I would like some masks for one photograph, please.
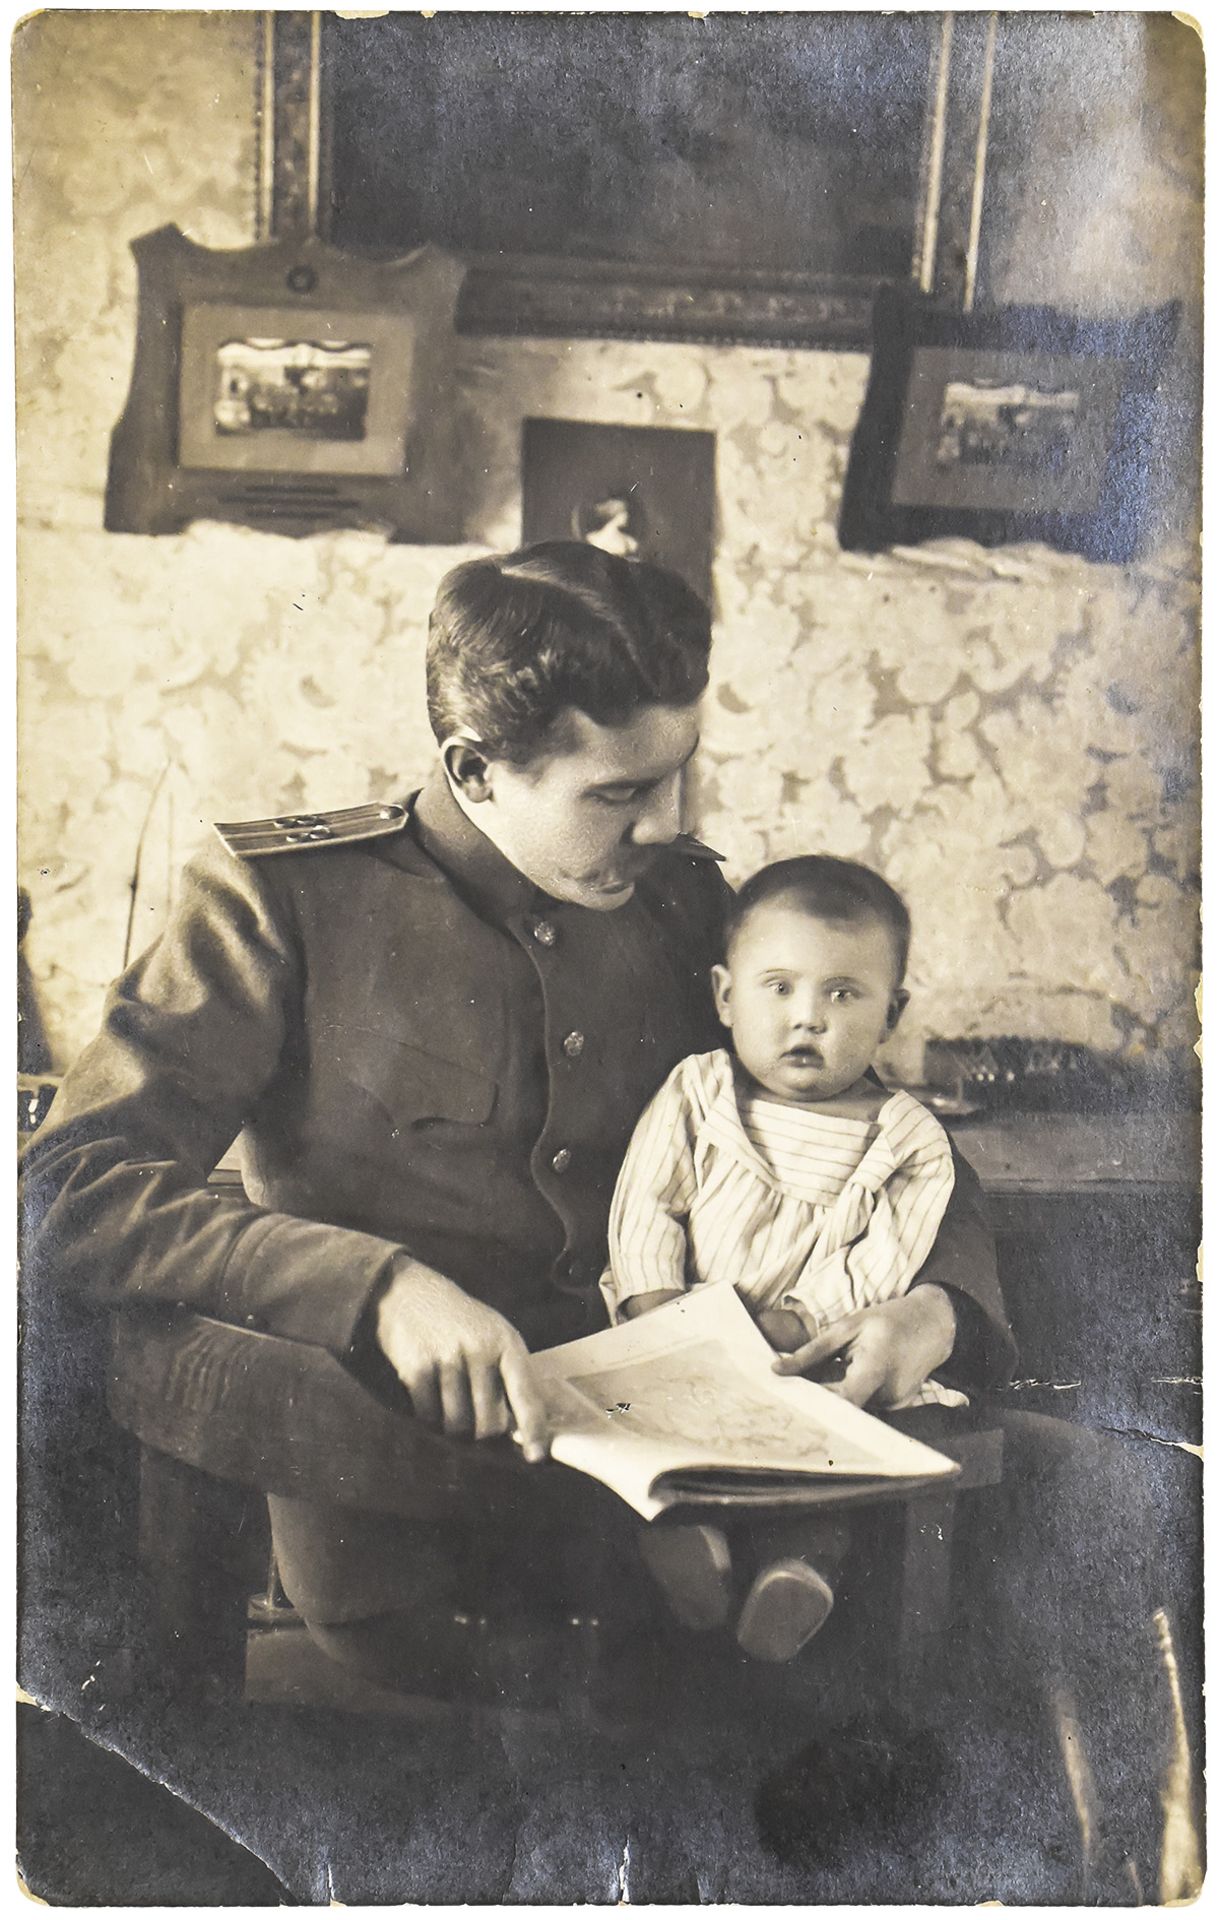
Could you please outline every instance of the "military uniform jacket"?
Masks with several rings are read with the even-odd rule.
[[[613,1183],[637,1118],[679,1058],[719,1043],[709,985],[727,890],[713,863],[678,848],[664,853],[625,906],[603,914],[549,900],[505,860],[456,805],[440,770],[393,830],[354,844],[311,844],[267,858],[241,858],[219,843],[188,867],[178,907],[164,937],[110,990],[102,1030],[70,1073],[25,1162],[31,1248],[60,1281],[104,1300],[175,1305],[346,1355],[367,1332],[366,1312],[404,1249],[504,1313],[535,1348],[605,1324],[598,1290]],[[1010,1347],[976,1184],[966,1167],[924,1275],[973,1298],[970,1376],[1002,1374]],[[240,1132],[247,1194],[207,1187],[209,1171]]]

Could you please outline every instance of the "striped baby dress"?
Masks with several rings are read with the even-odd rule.
[[[954,1184],[951,1151],[945,1132],[928,1110],[903,1090],[889,1095],[875,1120],[848,1119],[738,1091],[732,1055],[719,1050],[680,1061],[636,1127],[616,1188],[610,1216],[610,1263],[601,1283],[613,1320],[631,1294],[698,1284],[733,1284],[750,1309],[795,1305],[819,1329],[848,1313],[906,1293],[934,1244]],[[930,1379],[906,1404],[967,1405],[965,1395]]]

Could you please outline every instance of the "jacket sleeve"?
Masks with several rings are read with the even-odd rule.
[[[975,1172],[952,1142],[954,1184],[934,1246],[913,1284],[938,1284],[950,1294],[957,1316],[957,1341],[948,1364],[937,1370],[937,1378],[966,1390],[999,1387],[1010,1379],[1016,1356],[1015,1343],[1007,1319],[999,1283],[994,1236],[986,1215],[981,1185]]]
[[[179,905],[162,939],[118,980],[108,995],[101,1031],[66,1077],[48,1119],[26,1152],[22,1217],[28,1279],[74,1290],[104,1304],[135,1302],[186,1306],[218,1319],[322,1346],[342,1357],[352,1345],[362,1314],[402,1249],[375,1236],[260,1209],[238,1193],[208,1189],[208,1176],[272,1082],[294,1037],[302,983],[300,958],[290,911],[279,905],[258,864],[238,861],[217,846],[186,868]]]

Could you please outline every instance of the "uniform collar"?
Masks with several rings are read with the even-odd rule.
[[[412,812],[416,838],[426,855],[446,874],[482,916],[500,923],[547,902],[547,897],[499,851],[458,806],[442,765],[438,761],[415,801]]]

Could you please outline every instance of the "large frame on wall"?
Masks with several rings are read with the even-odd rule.
[[[430,240],[459,255],[467,268],[456,317],[460,333],[644,339],[869,350],[873,302],[882,285],[908,280],[944,300],[972,299],[995,15],[833,16],[840,37],[844,22],[890,40],[824,71],[828,101],[848,100],[866,70],[860,98],[900,104],[872,133],[881,181],[870,201],[868,169],[852,157],[860,127],[845,122],[835,146],[801,148],[811,115],[807,87],[830,55],[813,44],[816,16],[794,26],[770,15],[734,22],[747,110],[734,116],[723,93],[710,99],[686,73],[667,120],[655,122],[655,151],[632,157],[632,123],[611,128],[582,158],[594,177],[570,186],[581,156],[564,153],[561,166],[545,146],[547,121],[561,119],[561,101],[539,112],[545,45],[527,38],[557,31],[542,18],[461,16],[424,27],[410,15],[371,20],[287,11],[263,16],[258,198],[264,238],[306,228],[345,248],[393,252]],[[716,247],[672,206],[736,205],[744,179],[766,181],[762,242],[753,249],[751,227]],[[691,31],[684,18],[637,28],[616,16],[607,27],[588,26],[587,71],[572,80],[596,96],[614,92],[622,34]],[[386,48],[409,37],[412,110],[401,110]],[[456,102],[440,92],[478,21],[478,32],[498,37],[489,62],[480,43],[456,81]],[[510,118],[511,58],[528,64],[527,117]],[[821,246],[810,207],[836,195],[837,213]],[[503,182],[492,206],[462,185],[485,172]],[[445,163],[446,127],[461,120],[462,165]],[[787,68],[765,67],[766,44],[786,33]],[[647,184],[674,148],[679,149],[661,194]],[[742,155],[731,142],[762,138],[771,145]],[[641,80],[627,65],[619,93]],[[489,152],[469,158],[469,143],[481,138]],[[790,82],[787,98],[771,83],[775,72]],[[808,171],[787,179],[792,153]],[[669,85],[653,62],[653,92]],[[707,34],[728,40],[723,20]]]

